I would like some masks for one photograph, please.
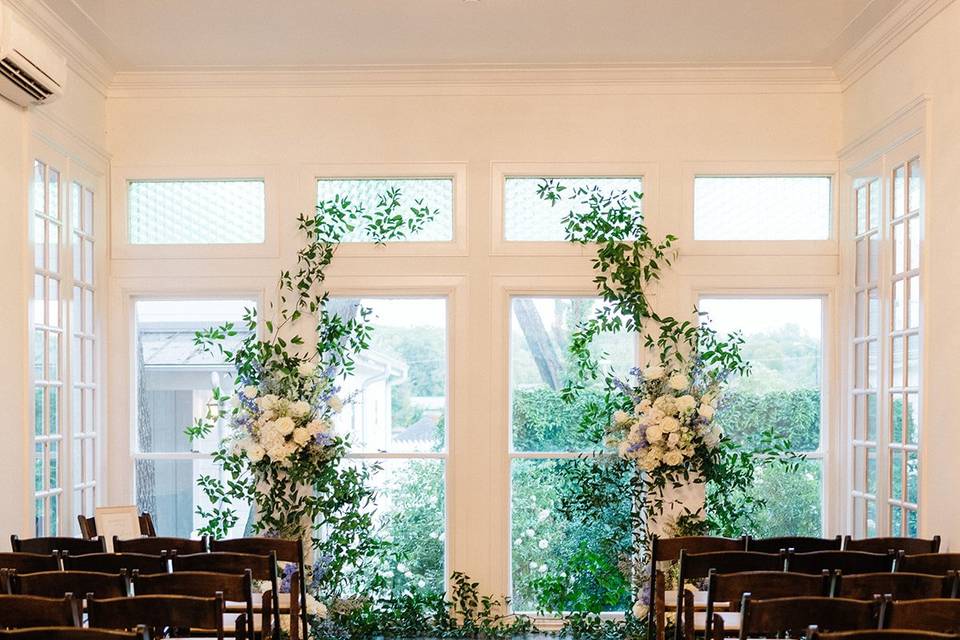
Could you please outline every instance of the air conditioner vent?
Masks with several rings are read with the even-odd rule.
[[[8,57],[0,60],[0,76],[5,77],[16,85],[23,91],[28,94],[37,102],[43,102],[52,95],[52,92],[42,84],[36,81],[33,77],[18,66],[15,61]]]

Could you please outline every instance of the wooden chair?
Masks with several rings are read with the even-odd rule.
[[[834,538],[798,537],[777,537],[758,539],[748,537],[746,543],[746,550],[764,553],[776,553],[782,550],[793,550],[798,553],[805,553],[819,551],[841,550],[843,540],[839,535]]]
[[[893,600],[887,599],[885,603],[881,627],[891,629],[904,629],[932,631],[946,633],[960,633],[960,599],[935,598],[919,600]]]
[[[74,627],[37,627],[25,629],[0,631],[0,640],[149,640],[150,636],[145,626],[140,625],[135,632],[128,632],[111,630]]]
[[[937,575],[943,575],[950,571],[960,571],[960,553],[935,553],[912,555],[901,553],[897,556],[895,568],[896,572],[907,572]]]
[[[956,571],[942,576],[902,572],[898,573],[887,572],[846,575],[839,571],[834,577],[832,595],[845,598],[868,600],[880,596],[890,595],[895,600],[910,600],[936,598],[951,598],[957,596],[958,580]]]
[[[895,556],[887,553],[879,554],[855,551],[816,551],[818,552],[800,553],[787,552],[786,565],[787,571],[795,573],[818,574],[825,569],[835,572],[840,571],[847,574],[893,572]]]
[[[687,603],[694,604],[693,595],[685,588],[688,581],[708,578],[712,570],[718,573],[734,573],[748,571],[782,571],[784,564],[784,554],[767,554],[744,551],[725,551],[694,554],[682,549],[679,561],[679,574],[677,586],[678,593],[676,602],[677,622],[674,637],[678,640],[686,633],[687,626],[692,629],[694,618],[694,609],[689,609],[690,615],[685,615]]]
[[[739,611],[733,612],[715,613],[716,603],[740,603],[744,594],[749,592],[756,598],[766,599],[805,596],[814,596],[825,597],[830,595],[831,577],[829,572],[825,571],[820,575],[802,575],[786,573],[782,571],[754,571],[735,573],[721,573],[710,570],[706,611],[701,625],[696,624],[685,634],[688,639],[693,638],[693,632],[703,629],[705,639],[717,638],[721,640],[727,636],[726,631],[739,631],[740,616]],[[695,622],[699,614],[694,615]]]
[[[864,601],[839,598],[813,597],[795,597],[768,599],[753,599],[750,593],[745,593],[741,605],[741,621],[739,639],[744,640],[751,637],[771,637],[775,634],[797,633],[801,635],[812,625],[832,631],[839,631],[878,628],[879,603],[875,601]]]
[[[218,640],[224,640],[223,619],[223,594],[218,594],[213,597],[194,597],[174,595],[148,595],[108,599],[88,598],[89,623],[92,628],[125,629],[132,629],[142,625],[156,631],[155,635],[160,636],[164,629],[181,630],[188,636],[191,630],[212,630]],[[238,623],[238,628],[244,628],[246,622]]]
[[[960,639],[958,635],[925,631],[892,629],[878,630],[864,630],[828,633],[820,633],[815,626],[811,626],[806,636],[807,640],[955,640]]]
[[[244,604],[244,610],[242,614],[247,622],[246,630],[237,628],[235,624],[225,625],[225,633],[238,637],[255,638],[255,623],[252,594],[252,577],[250,569],[241,574],[183,571],[175,573],[140,576],[135,574],[132,581],[134,595],[175,595],[199,597],[207,597],[222,593],[225,604],[230,601]]]
[[[14,573],[11,582],[12,591],[16,594],[50,597],[61,597],[66,593],[85,594],[92,593],[97,597],[104,598],[123,597],[129,595],[129,583],[127,574],[123,571],[115,574],[83,571],[50,571],[22,575]]]
[[[872,552],[873,553],[903,552],[912,555],[932,553],[938,553],[941,545],[941,536],[935,536],[931,539],[912,538],[902,537],[870,538],[855,540],[848,535],[844,537],[843,550]]]
[[[202,553],[208,551],[208,541],[206,537],[199,540],[173,537],[160,537],[154,536],[126,539],[120,539],[114,535],[113,540],[113,551],[119,553],[135,553],[153,555],[161,555],[165,552],[175,551],[179,554],[187,554]]]
[[[80,626],[79,612],[76,601],[71,593],[57,598],[49,598],[26,595],[0,595],[0,628],[16,628],[50,626]]]
[[[649,573],[649,599],[650,605],[648,615],[648,640],[652,640],[655,631],[657,640],[662,640],[665,636],[665,612],[669,601],[671,609],[678,593],[665,591],[665,575],[657,565],[660,564],[679,561],[681,551],[686,549],[691,553],[701,553],[727,551],[744,551],[746,547],[746,537],[737,539],[705,536],[692,536],[668,538],[653,536],[651,540],[651,551]]]
[[[301,639],[306,640],[309,636],[309,626],[307,613],[306,592],[308,586],[305,582],[306,573],[303,540],[265,537],[249,537],[219,540],[213,539],[209,541],[210,552],[226,552],[267,555],[274,551],[277,561],[285,563],[296,563],[297,573],[292,576],[288,597],[299,605],[299,615],[302,632]],[[285,602],[284,593],[277,593],[277,601],[280,615],[286,614],[295,615],[296,611],[291,610],[291,601]],[[293,630],[293,640],[297,640],[295,630]]]
[[[11,552],[0,553],[0,569],[8,569],[17,571],[19,573],[30,573],[44,571],[54,571],[60,568],[59,558],[55,555],[51,554],[40,554]]]
[[[252,579],[269,583],[270,587],[269,591],[263,594],[259,603],[254,594],[254,611],[262,611],[264,618],[269,618],[274,637],[278,639],[280,630],[277,560],[275,551],[265,555],[225,552],[215,552],[185,555],[173,554],[171,558],[173,573],[185,571],[212,572],[234,574],[243,574],[245,570],[250,570]]]
[[[81,555],[107,552],[106,543],[103,537],[92,539],[65,537],[45,537],[21,539],[16,535],[11,535],[11,546],[14,552],[29,553],[47,555],[57,552],[65,552],[74,555]]]
[[[158,573],[165,573],[169,570],[167,557],[162,555],[153,555],[133,553],[100,553],[80,556],[74,556],[67,554],[62,556],[64,570],[87,571],[93,571],[109,573],[119,573],[125,570],[129,573],[135,570],[143,575]]]
[[[78,521],[82,537],[89,539],[93,539],[97,537],[97,529],[95,517],[87,517],[82,515],[78,515]],[[156,536],[157,534],[150,513],[141,513],[138,518],[140,531],[143,536]]]

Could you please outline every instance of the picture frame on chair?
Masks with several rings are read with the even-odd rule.
[[[97,532],[107,540],[112,552],[112,541],[115,536],[121,539],[128,539],[142,536],[140,527],[139,512],[135,505],[121,506],[97,507],[95,511],[95,517],[97,524]]]

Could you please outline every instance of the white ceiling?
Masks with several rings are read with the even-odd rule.
[[[904,0],[41,0],[120,71],[223,67],[338,67],[416,65],[593,65],[604,64],[753,65],[760,64],[829,66]]]

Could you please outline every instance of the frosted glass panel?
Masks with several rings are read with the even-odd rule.
[[[147,245],[194,244],[239,244],[262,243],[265,237],[265,186],[262,180],[235,180],[225,181],[203,180],[186,181],[165,180],[161,181],[133,181],[128,184],[128,235],[131,244]]]
[[[361,204],[366,212],[373,212],[377,207],[378,199],[390,189],[400,189],[399,208],[394,212],[409,220],[411,208],[427,207],[438,214],[418,232],[403,238],[404,242],[448,242],[453,240],[454,198],[454,186],[452,178],[418,178],[402,179],[391,178],[387,179],[322,179],[317,181],[317,201],[332,201],[338,196],[355,204]],[[370,242],[371,238],[361,228],[343,238],[343,242]]]
[[[563,219],[574,206],[579,210],[585,208],[581,202],[587,198],[568,199],[577,189],[598,187],[604,196],[619,192],[642,192],[643,186],[641,177],[595,178],[561,177],[553,178],[566,189],[561,192],[562,199],[552,206],[550,202],[539,197],[537,191],[544,179],[540,177],[509,177],[505,179],[503,208],[504,239],[508,241],[539,241],[553,242],[566,240]]]
[[[823,176],[755,176],[729,177],[696,177],[694,183],[694,237],[699,240],[821,240],[829,238],[831,215],[831,178]]]

